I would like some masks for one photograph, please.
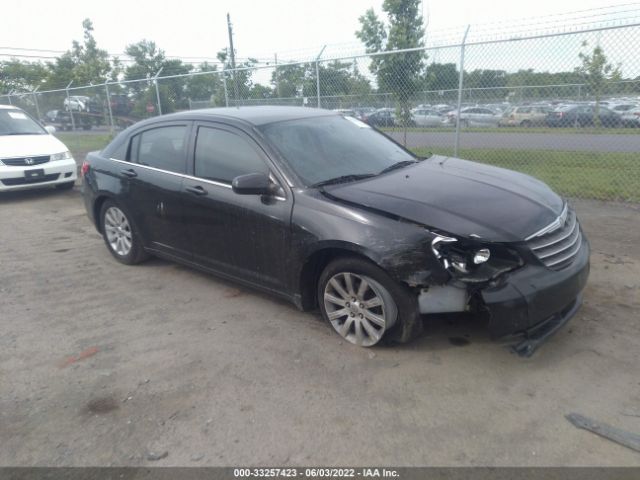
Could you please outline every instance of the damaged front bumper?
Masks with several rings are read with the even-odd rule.
[[[584,238],[580,249],[571,265],[559,271],[553,271],[540,264],[529,264],[509,274],[507,280],[497,286],[484,288],[480,292],[481,301],[489,316],[489,330],[494,339],[512,335],[523,337],[522,341],[514,346],[513,350],[520,355],[529,356],[546,340],[564,325],[579,309],[583,290],[586,284],[589,273],[589,242]]]

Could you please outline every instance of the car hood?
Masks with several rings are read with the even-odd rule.
[[[565,202],[545,184],[527,175],[504,169],[460,159],[433,155],[426,161],[363,181],[327,187],[324,192],[335,199],[421,224],[428,227],[458,236],[478,236],[489,241],[504,242],[521,241],[552,222],[560,215]]]
[[[0,135],[0,158],[9,158],[31,156],[50,155],[55,153],[59,153],[69,150],[60,140],[49,134],[43,134],[41,135]]]

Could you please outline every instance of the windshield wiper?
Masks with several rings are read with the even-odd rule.
[[[340,176],[322,181],[311,185],[312,188],[328,185],[334,184],[345,183],[359,180],[376,176],[376,174],[370,173],[365,174],[353,174]]]
[[[405,160],[398,162],[387,167],[381,171],[380,171],[378,175],[379,175],[398,169],[417,163],[415,160]]]

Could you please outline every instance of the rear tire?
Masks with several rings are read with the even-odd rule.
[[[364,347],[370,347],[390,338],[406,341],[420,331],[422,326],[417,310],[417,301],[408,290],[394,280],[381,268],[369,261],[353,257],[341,257],[330,262],[320,276],[317,287],[318,304],[323,317],[341,337],[351,343]],[[413,328],[418,321],[418,328]]]
[[[127,265],[132,265],[140,263],[150,257],[144,250],[139,234],[133,223],[129,214],[123,209],[110,199],[103,203],[100,213],[100,226],[104,241],[110,253],[120,262]]]

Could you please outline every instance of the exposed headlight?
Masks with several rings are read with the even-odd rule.
[[[64,151],[66,152],[57,153],[50,156],[50,161],[56,161],[68,159],[73,159],[72,155],[70,151]]]
[[[490,257],[490,250],[486,248],[482,248],[475,252],[474,256],[473,257],[473,263],[477,265],[484,263],[488,261]]]
[[[436,235],[431,244],[432,251],[447,271],[458,279],[469,282],[479,282],[488,280],[495,277],[501,273],[517,268],[523,264],[517,252],[503,245],[495,244],[489,248],[474,240],[453,238],[448,236]]]

